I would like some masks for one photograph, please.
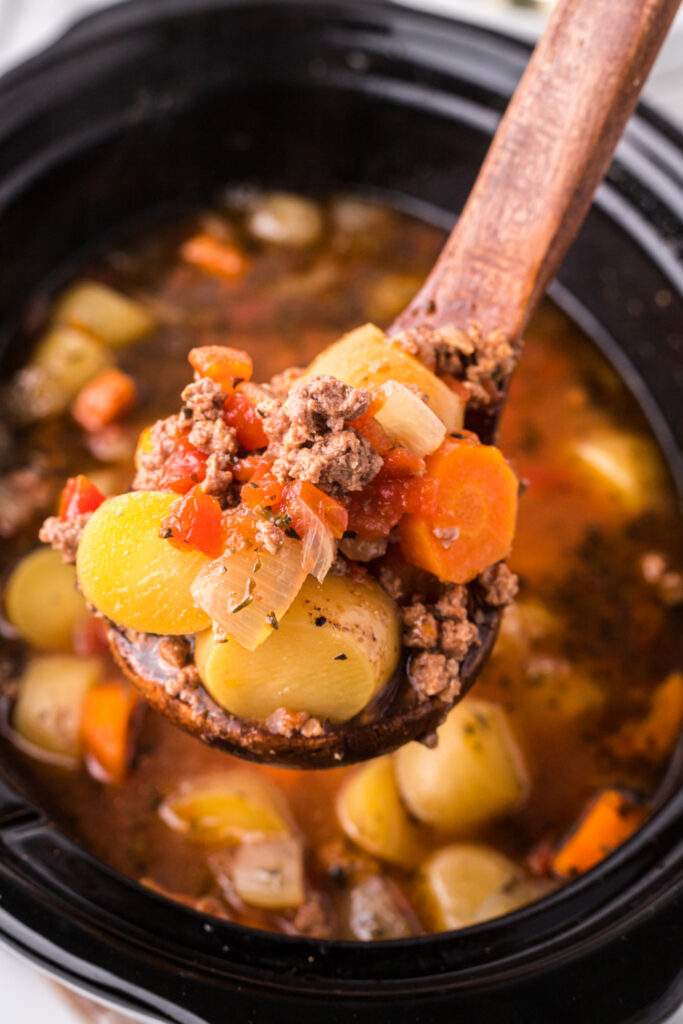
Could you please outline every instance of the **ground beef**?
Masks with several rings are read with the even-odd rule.
[[[378,577],[379,583],[388,595],[395,601],[400,602],[404,600],[406,596],[404,582],[399,573],[389,565],[384,564],[379,567]]]
[[[479,644],[478,630],[476,625],[468,619],[458,621],[447,619],[441,623],[439,641],[440,650],[458,661],[463,661],[471,647]]]
[[[273,376],[267,386],[269,391],[270,395],[277,399],[284,401],[294,385],[302,376],[305,372],[303,368],[291,367]]]
[[[482,407],[498,400],[501,396],[499,384],[511,373],[515,363],[517,353],[505,335],[498,331],[485,335],[478,324],[471,324],[466,331],[450,325],[438,328],[422,326],[408,329],[391,339],[437,374],[453,376],[462,381],[470,400],[470,407]]]
[[[183,390],[181,397],[183,404],[182,417],[193,420],[193,425],[205,421],[213,421],[222,417],[224,405],[227,396],[219,384],[207,377],[198,377]]]
[[[264,427],[270,439],[289,447],[311,442],[325,434],[342,432],[347,421],[355,419],[366,411],[370,403],[371,397],[368,391],[355,388],[331,376],[320,375],[303,381],[294,385],[282,405],[277,416],[268,419]]]
[[[84,528],[92,513],[88,513],[65,520],[52,516],[46,519],[39,532],[39,538],[41,542],[48,544],[61,553],[64,561],[68,564],[74,564],[76,560],[78,545]]]
[[[175,667],[182,668],[186,666],[191,660],[192,654],[191,646],[187,638],[179,636],[166,636],[159,641],[158,648],[158,652],[161,658],[169,664]]]
[[[410,682],[420,701],[424,700],[437,695],[449,703],[459,692],[460,688],[458,662],[442,653],[422,651],[410,659],[408,674]]]
[[[440,618],[445,619],[464,620],[467,616],[467,588],[463,585],[453,584],[446,587],[434,607],[436,612]]]
[[[509,568],[505,562],[500,562],[490,567],[480,574],[477,581],[483,592],[484,599],[486,603],[495,607],[503,607],[511,603],[517,595],[519,587],[517,577]]]
[[[294,712],[282,706],[272,713],[265,721],[266,728],[273,734],[284,736],[288,738],[298,733],[306,737],[313,737],[322,735],[324,730],[322,725],[318,719],[310,717],[306,712]]]
[[[382,459],[367,442],[354,431],[350,429],[325,435],[306,448],[286,444],[271,446],[276,455],[272,469],[278,480],[297,479],[310,481],[329,493],[338,495],[361,490],[369,484],[382,467]]]
[[[163,472],[166,461],[177,444],[180,436],[186,435],[190,427],[190,420],[182,421],[180,416],[174,415],[158,421],[153,425],[151,433],[149,451],[140,453],[137,462],[137,470],[132,486],[133,490],[162,490]]]
[[[27,466],[9,473],[0,480],[0,538],[10,538],[22,527],[29,523],[36,511],[49,507],[53,496],[53,485],[40,466]]]
[[[436,647],[439,640],[439,624],[435,616],[427,610],[426,606],[420,602],[415,602],[402,610],[403,626],[403,642],[406,647],[428,650]]]
[[[259,518],[256,525],[255,538],[257,547],[271,554],[277,554],[284,542],[285,534],[283,530],[274,523],[264,518]]]
[[[381,557],[386,553],[388,545],[388,538],[371,539],[367,539],[360,537],[345,537],[340,542],[339,547],[342,552],[348,559],[358,562],[369,562]]]

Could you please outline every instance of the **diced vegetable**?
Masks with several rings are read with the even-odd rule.
[[[661,507],[665,488],[660,457],[653,443],[648,439],[618,430],[605,429],[582,437],[572,445],[570,454],[579,461],[585,472],[601,490],[611,492],[625,511],[633,516],[650,509]]]
[[[36,657],[30,660],[19,682],[19,688],[13,716],[13,727],[22,738],[35,747],[50,754],[75,759],[79,757],[81,751],[80,732],[83,702],[88,691],[100,678],[103,664],[97,659],[54,654]]]
[[[562,878],[572,878],[591,869],[634,834],[647,818],[647,809],[626,792],[615,789],[605,789],[591,802],[575,829],[560,846],[553,860],[552,868],[555,875]]]
[[[430,928],[436,931],[444,931],[466,927],[480,920],[481,908],[503,890],[514,884],[520,876],[520,871],[515,864],[503,855],[484,845],[460,843],[450,845],[436,852],[422,865],[416,891],[423,917]]]
[[[304,248],[314,245],[320,238],[323,227],[322,215],[317,205],[311,201],[298,196],[282,192],[272,192],[257,200],[250,212],[248,219],[248,229],[253,237],[263,242],[275,245],[294,248]]]
[[[225,346],[211,345],[194,348],[189,353],[188,360],[195,371],[201,376],[210,378],[220,385],[228,393],[232,391],[236,382],[242,380],[250,381],[253,371],[253,361],[246,351]]]
[[[277,911],[295,908],[301,905],[305,900],[302,844],[298,838],[283,837],[254,843],[244,843],[234,853],[231,869],[232,882],[236,893],[246,904],[268,910]]]
[[[474,923],[479,923],[504,916],[542,899],[557,890],[558,884],[548,879],[520,877],[504,884],[483,901],[479,907]]]
[[[348,529],[364,540],[378,539],[388,537],[391,531],[400,521],[406,513],[435,513],[438,493],[433,481],[423,477],[387,477],[383,469],[363,491],[352,494],[348,502]]]
[[[309,482],[298,480],[286,486],[283,493],[283,505],[291,520],[293,528],[302,539],[302,568],[322,583],[333,563],[337,553],[336,539],[341,538],[348,523],[348,513],[343,505]]]
[[[279,838],[292,834],[294,828],[287,803],[281,791],[264,777],[249,769],[235,769],[189,780],[162,803],[159,812],[162,820],[171,828],[186,835],[191,841],[209,845],[260,841]]]
[[[407,561],[431,572],[444,582],[467,583],[489,566],[506,557],[510,551],[515,531],[518,497],[518,481],[499,450],[493,446],[475,445],[466,440],[447,439],[439,449],[427,459],[427,475],[438,484],[437,510],[435,514],[420,512],[406,516],[401,523],[401,547]]]
[[[136,396],[136,387],[132,377],[115,368],[104,371],[87,383],[80,391],[72,407],[72,416],[88,432],[97,432],[121,417],[133,406]]]
[[[224,555],[203,568],[193,583],[191,589],[195,604],[205,612],[222,632],[231,637],[242,650],[254,651],[266,641],[286,613],[299,592],[307,574],[302,565],[302,545],[297,539],[285,538],[281,547],[275,554],[251,548]]]
[[[77,574],[83,594],[98,610],[120,626],[160,634],[194,633],[209,626],[208,616],[193,604],[189,588],[200,570],[209,561],[200,551],[180,550],[160,537],[161,522],[168,516],[176,497],[169,493],[140,491],[123,494],[105,501],[97,510],[87,524],[80,541],[77,560]]]
[[[208,456],[185,439],[180,438],[164,463],[161,482],[163,487],[170,489],[179,494],[184,494],[205,479]]]
[[[181,247],[181,255],[184,261],[197,267],[209,274],[231,281],[239,280],[245,275],[249,268],[249,261],[245,253],[232,242],[220,240],[209,233],[200,233],[188,239]]]
[[[389,863],[408,869],[415,867],[425,857],[425,849],[418,830],[409,818],[399,794],[394,773],[394,765],[391,757],[383,757],[366,764],[359,768],[344,785],[337,798],[337,813],[341,826],[348,837],[369,853]]]
[[[250,652],[232,639],[219,644],[209,631],[197,638],[196,663],[204,684],[217,702],[226,709],[242,717],[263,720],[280,707],[336,722],[345,721],[365,707],[391,677],[397,665],[400,651],[400,633],[396,607],[381,588],[372,581],[357,581],[347,577],[328,576],[321,586],[308,577],[288,613],[258,650]]]
[[[349,905],[348,918],[351,937],[361,941],[371,941],[407,938],[419,932],[419,927],[408,902],[395,884],[390,880],[379,875],[374,875],[353,886],[349,894]]]
[[[622,759],[640,759],[657,763],[661,761],[669,754],[675,743],[683,726],[683,675],[674,672],[664,680],[654,691],[649,712],[642,718],[626,722],[617,733],[608,740],[609,747],[613,754]]]
[[[455,707],[438,731],[438,744],[433,750],[414,742],[402,747],[395,755],[396,776],[400,792],[411,814],[445,834],[463,834],[517,808],[527,795],[528,779],[521,752],[510,729],[505,711],[497,705],[469,697]]]
[[[78,328],[93,335],[112,347],[124,346],[138,340],[150,331],[154,325],[153,317],[142,304],[103,284],[91,281],[83,281],[72,286],[64,295],[56,307],[55,320],[58,324]]]
[[[21,560],[10,577],[5,593],[6,616],[27,642],[40,649],[51,651],[69,651],[72,647],[75,630],[87,617],[87,610],[83,599],[76,588],[76,573],[73,566],[65,564],[58,552],[47,548],[40,548],[32,552]]]
[[[86,476],[81,474],[68,479],[61,493],[59,503],[59,517],[64,520],[72,519],[94,511],[104,502],[104,496],[97,486]]]
[[[444,440],[446,429],[443,423],[420,397],[404,385],[394,381],[388,381],[382,385],[381,390],[385,397],[385,401],[375,415],[377,421],[389,437],[420,457],[428,455],[435,451]]]
[[[230,397],[226,405],[224,417],[228,425],[235,429],[238,443],[243,450],[250,451],[263,448],[268,444],[268,439],[263,429],[262,420],[259,416],[254,405],[247,396],[238,389]]]
[[[139,704],[139,700],[129,684],[121,680],[114,680],[98,684],[87,691],[83,703],[81,726],[81,737],[83,753],[91,773],[101,780],[115,784],[123,782],[133,753],[133,723],[134,713]]]
[[[225,530],[223,524],[221,507],[217,500],[197,486],[172,504],[170,513],[164,523],[164,528],[170,532],[169,541],[182,549],[198,550],[211,558],[217,558],[225,548]]]
[[[377,387],[390,380],[414,387],[427,398],[427,403],[449,432],[458,431],[462,425],[464,414],[464,406],[460,398],[442,381],[416,359],[389,341],[378,327],[368,324],[351,332],[321,352],[308,368],[307,375],[328,374],[357,387]]]
[[[76,327],[64,325],[52,328],[37,346],[29,365],[23,373],[27,384],[32,380],[36,396],[36,411],[28,409],[28,415],[34,418],[63,412],[87,382],[109,367],[112,361],[111,355],[102,343]],[[28,392],[22,398],[26,402],[33,400]]]

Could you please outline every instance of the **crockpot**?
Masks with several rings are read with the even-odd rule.
[[[17,340],[23,312],[33,298],[57,288],[83,257],[139,224],[191,205],[230,183],[249,181],[312,192],[343,188],[373,193],[447,227],[461,208],[500,116],[529,55],[526,45],[495,33],[375,0],[253,0],[132,0],[84,19],[47,51],[7,75],[0,84],[0,333],[5,371],[25,357]],[[60,830],[12,770],[9,749],[0,749],[0,939],[52,975],[143,1020],[199,1024],[226,1022],[450,1022],[467,1014],[487,1024],[618,1024],[664,1021],[683,998],[683,792],[673,779],[672,796],[636,837],[589,874],[544,901],[510,916],[455,933],[373,944],[310,941],[261,932],[210,919],[148,892],[99,863]],[[611,171],[553,289],[554,297],[602,348],[632,390],[650,420],[679,487],[683,481],[680,453],[683,424],[683,138],[643,107],[631,121]]]

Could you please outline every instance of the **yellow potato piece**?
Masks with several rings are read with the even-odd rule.
[[[355,772],[342,788],[337,798],[337,813],[341,826],[348,837],[367,852],[389,863],[408,869],[415,867],[425,857],[425,849],[417,829],[410,820],[402,803],[395,780],[392,757],[383,757],[366,764]]]
[[[34,646],[47,651],[68,651],[72,649],[75,628],[88,614],[83,598],[76,588],[76,573],[74,567],[64,563],[60,554],[50,548],[38,548],[22,559],[13,571],[6,588],[5,601],[7,617],[25,640]]]
[[[283,837],[255,843],[243,843],[234,854],[231,869],[231,877],[235,892],[248,905],[275,911],[297,908],[304,902],[305,896],[303,849],[301,841],[297,838]]]
[[[295,830],[285,797],[280,790],[254,770],[236,769],[190,780],[163,802],[159,810],[160,817],[170,827],[194,842],[207,845],[260,841],[289,835]]]
[[[349,578],[328,576],[322,585],[309,577],[276,630],[254,651],[249,651],[234,640],[218,642],[210,631],[197,638],[196,663],[206,688],[220,705],[240,717],[262,720],[281,707],[337,722],[348,720],[365,707],[392,676],[400,655],[400,633],[396,606],[379,586],[371,581],[356,581]]]
[[[648,510],[660,508],[664,500],[665,488],[661,459],[655,445],[648,439],[628,432],[605,429],[582,437],[571,446],[570,457],[578,461],[588,479],[604,492],[606,488],[627,514],[638,515]]]
[[[102,677],[102,663],[97,659],[54,654],[34,657],[30,660],[19,682],[19,688],[13,714],[13,727],[20,736],[37,750],[75,760],[80,755],[80,726],[83,699],[88,690]]]
[[[119,292],[101,283],[89,281],[84,281],[74,285],[64,295],[56,307],[55,318],[57,323],[83,329],[113,347],[125,346],[137,340],[149,332],[154,325],[154,319],[144,306]]]
[[[506,884],[491,894],[480,906],[476,915],[477,923],[506,915],[548,896],[558,888],[558,883],[549,879],[520,877]]]
[[[524,800],[528,790],[527,774],[520,751],[510,729],[505,712],[498,705],[469,698],[454,708],[438,731],[438,745],[433,750],[415,742],[406,745],[395,754],[396,776],[400,793],[408,808],[419,819],[445,834],[461,834],[514,809]]]
[[[521,873],[515,864],[503,855],[486,846],[475,844],[458,843],[450,845],[436,852],[423,864],[416,887],[417,900],[422,916],[429,928],[438,931],[444,931],[466,927],[479,920],[480,907],[495,894],[516,882]]]
[[[96,510],[85,529],[79,545],[77,564],[78,579],[85,598],[102,613],[122,627],[159,634],[180,634],[197,632],[208,627],[210,621],[207,614],[193,605],[190,589],[193,579],[209,559],[200,552],[180,549],[158,535],[161,523],[178,497],[174,493],[141,491],[124,494],[107,500]]]
[[[51,415],[64,411],[85,384],[99,373],[112,365],[112,358],[105,346],[82,330],[68,325],[61,325],[53,328],[45,335],[35,350],[30,362],[21,375],[22,387],[30,398],[30,391],[35,391],[37,408],[36,417]]]
[[[390,342],[379,328],[370,323],[347,334],[320,353],[308,368],[307,376],[323,374],[330,375],[357,387],[378,387],[391,379],[405,385],[416,386],[427,399],[427,404],[443,423],[448,432],[458,431],[463,425],[464,407],[457,395],[441,380],[412,356]]]

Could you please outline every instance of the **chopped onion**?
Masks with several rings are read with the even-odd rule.
[[[337,544],[332,532],[321,519],[304,501],[300,501],[297,516],[303,530],[302,553],[302,566],[305,572],[309,573],[322,583],[335,559],[337,552]]]
[[[391,439],[396,441],[421,457],[431,454],[441,445],[446,434],[446,428],[442,422],[423,400],[406,386],[396,381],[389,381],[380,386],[386,401],[375,415],[376,419]]]
[[[256,843],[244,843],[236,850],[232,863],[231,877],[235,892],[248,905],[269,910],[284,910],[298,907],[305,901],[304,885],[303,854],[301,842],[297,838],[284,837]]]
[[[286,538],[276,554],[253,548],[222,556],[209,564],[199,572],[191,587],[194,604],[208,614],[219,631],[233,638],[251,652],[266,640],[295,599],[307,575],[302,563],[302,543],[297,540]]]

